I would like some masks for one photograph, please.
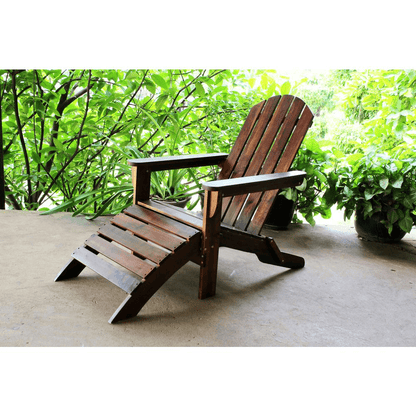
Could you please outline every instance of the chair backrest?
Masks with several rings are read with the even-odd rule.
[[[301,99],[290,95],[275,96],[254,106],[250,111],[233,147],[220,172],[219,179],[226,179],[288,171],[307,132],[312,123],[313,115],[311,111]],[[278,190],[269,191],[224,198],[222,209],[222,221],[227,224],[254,234],[259,234],[270,210]]]

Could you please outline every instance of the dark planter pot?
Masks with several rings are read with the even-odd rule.
[[[289,200],[281,195],[277,195],[265,223],[266,227],[274,229],[286,229],[292,221],[296,206],[296,201]]]
[[[168,204],[182,208],[186,208],[187,203],[191,200],[191,197],[189,197],[179,200],[164,200],[162,201]]]
[[[293,218],[296,206],[296,201],[289,200],[281,195],[277,195],[265,223],[265,227],[278,230],[281,229],[287,229]],[[198,195],[200,196],[202,210],[204,205],[204,194],[202,193]]]
[[[393,229],[391,234],[388,233],[388,230],[385,225],[380,221],[384,219],[382,213],[375,213],[369,218],[364,219],[364,215],[361,211],[355,212],[355,220],[354,224],[358,235],[366,240],[371,241],[387,243],[392,243],[400,241],[407,233],[401,229],[398,224],[394,224]]]

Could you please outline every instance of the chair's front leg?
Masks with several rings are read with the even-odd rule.
[[[132,166],[132,180],[134,189],[133,200],[133,204],[137,204],[138,201],[145,201],[149,199],[150,193],[150,182],[151,172],[150,168],[142,166]]]
[[[217,191],[211,191],[205,190],[205,197],[203,217],[202,242],[202,250],[203,260],[200,271],[199,299],[203,299],[215,295],[218,263],[218,259],[220,238],[221,213],[222,203],[222,194]]]

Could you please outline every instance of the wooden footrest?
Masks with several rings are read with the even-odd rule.
[[[128,208],[122,213],[112,218],[109,223],[100,228],[97,233],[86,240],[84,246],[77,249],[72,255],[74,259],[93,270],[128,293],[132,293],[138,286],[151,276],[154,271],[164,264],[167,258],[177,252],[183,251],[183,247],[195,236],[201,232],[197,229],[171,219],[159,213],[135,205]]]

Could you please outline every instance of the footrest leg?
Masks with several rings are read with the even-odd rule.
[[[58,274],[55,279],[55,282],[71,278],[77,277],[86,266],[74,258],[72,258],[63,268]]]
[[[108,322],[111,324],[113,324],[126,319],[133,317],[137,315],[139,311],[136,305],[138,299],[134,299],[134,296],[128,295],[111,317]]]
[[[147,290],[141,285],[133,293],[128,295],[125,299],[120,305],[109,320],[108,322],[111,324],[117,323],[117,322],[131,318],[136,316],[147,302],[153,295],[157,289],[152,291]]]

